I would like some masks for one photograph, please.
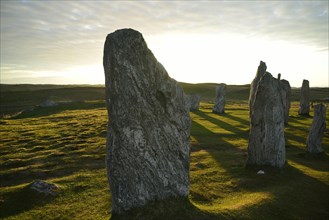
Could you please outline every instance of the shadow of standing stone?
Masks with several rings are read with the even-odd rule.
[[[107,151],[106,156],[107,170],[112,196],[112,214],[122,214],[132,208],[144,205],[150,201],[161,200],[172,197],[187,197],[189,193],[189,164],[190,145],[189,141],[190,131],[190,120],[188,107],[183,90],[174,79],[170,78],[164,67],[158,62],[147,46],[141,33],[132,29],[120,29],[108,35],[105,41],[103,62],[105,73],[105,84],[108,115]]]

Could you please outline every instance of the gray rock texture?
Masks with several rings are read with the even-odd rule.
[[[284,123],[287,124],[288,124],[289,120],[289,114],[291,103],[291,88],[290,83],[286,80],[280,80],[281,84],[282,91],[281,89],[283,101],[284,107]]]
[[[226,84],[222,83],[216,86],[216,93],[215,104],[213,108],[212,112],[215,113],[221,114],[225,112],[226,93]]]
[[[307,80],[303,80],[302,86],[301,89],[301,94],[300,103],[299,114],[302,115],[309,115],[310,107],[310,96],[309,81]]]
[[[31,183],[29,187],[33,190],[39,193],[46,195],[50,195],[55,196],[57,195],[57,190],[60,188],[55,184],[50,183],[40,180],[36,180],[32,183]]]
[[[248,157],[246,165],[251,165],[270,166],[280,168],[285,164],[285,149],[284,126],[284,104],[282,98],[280,80],[273,78],[271,74],[267,72],[263,74],[258,71],[254,80],[253,83],[258,82],[256,87],[253,88],[251,84],[251,90],[255,93],[249,97],[254,99],[253,100],[249,100],[251,104],[251,117],[248,150]],[[264,63],[259,66],[266,66]]]
[[[308,152],[313,153],[319,153],[323,152],[322,145],[322,143],[324,132],[326,128],[326,106],[322,104],[318,104],[314,106],[314,115],[313,120],[306,143],[307,148]]]
[[[265,75],[267,67],[265,62],[262,61],[261,60],[257,70],[256,75],[251,84],[250,90],[249,103],[249,114],[250,118],[252,114],[252,109],[255,97],[255,94],[257,89],[258,83],[263,76]]]
[[[141,33],[132,29],[120,29],[108,35],[105,42],[103,62],[105,74],[105,84],[108,115],[107,151],[106,160],[109,184],[112,195],[112,213],[121,214],[133,207],[141,206],[151,201],[180,196],[188,197],[189,189],[190,119],[188,105],[185,99],[183,90],[175,80],[171,79],[165,69],[156,59],[147,46]]]
[[[188,94],[190,95],[186,95],[186,97],[188,105],[190,111],[195,111],[199,110],[200,100],[201,99],[200,95],[192,94]]]

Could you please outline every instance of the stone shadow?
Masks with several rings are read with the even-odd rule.
[[[201,111],[197,111],[199,112],[195,112],[195,114],[202,118],[211,122],[215,124],[219,127],[236,134],[237,135],[239,135],[239,137],[243,137],[242,138],[247,140],[249,136],[249,133],[234,126],[224,121],[214,117],[210,116],[205,113]]]
[[[161,201],[150,202],[142,207],[133,209],[122,215],[112,215],[110,220],[123,220],[130,219],[128,220],[151,219],[158,220],[177,219],[194,219],[203,220],[222,219],[226,219],[224,215],[220,213],[209,213],[205,211],[201,210],[191,203],[191,201],[187,198],[172,198]]]
[[[241,123],[242,124],[249,126],[250,122],[250,121],[234,116],[231,114],[225,113],[220,116],[228,118],[230,119]]]
[[[253,192],[270,192],[271,198],[265,201],[249,206],[243,207],[239,210],[241,211],[247,212],[249,216],[269,216],[273,219],[313,219],[316,215],[316,219],[327,219],[329,214],[329,200],[327,199],[328,185],[312,177],[305,174],[298,169],[288,164],[286,164],[283,170],[270,169],[263,175],[258,175],[254,177],[246,179],[238,185],[245,190]],[[307,204],[307,207],[301,208]]]
[[[65,104],[61,104],[57,106],[48,107],[44,107],[36,106],[33,110],[29,111],[24,111],[17,115],[11,118],[12,119],[18,119],[29,118],[31,117],[36,118],[46,116],[53,114],[59,113],[63,111],[70,110],[83,110],[106,107],[105,106],[105,102],[101,101],[99,102],[76,102]]]
[[[36,192],[30,189],[28,185],[23,188],[14,192],[7,193],[2,195],[0,203],[0,219],[2,219],[25,212],[34,208],[43,206],[52,201],[55,197],[51,196],[47,196]]]

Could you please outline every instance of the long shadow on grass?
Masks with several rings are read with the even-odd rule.
[[[63,154],[56,155],[52,154],[46,158],[38,162],[43,164],[41,167],[34,168],[29,165],[33,165],[35,161],[31,161],[26,165],[25,169],[20,168],[19,170],[14,169],[0,174],[0,180],[1,178],[0,186],[3,187],[13,186],[17,185],[31,182],[37,179],[41,179],[46,180],[50,178],[58,178],[71,175],[76,172],[83,170],[96,170],[105,168],[104,158],[102,157],[93,158],[83,157],[83,155],[74,155],[74,157],[67,157],[65,158]],[[20,166],[15,164],[8,164],[14,166]],[[80,161],[83,160],[83,163]]]
[[[198,116],[207,120],[217,125],[217,126],[222,128],[233,133],[234,133],[240,137],[244,139],[248,139],[248,134],[247,132],[236,127],[231,125],[228,123],[224,121],[209,115],[201,111],[197,111],[193,113],[197,115],[199,115]]]
[[[309,124],[304,121],[306,118],[314,118],[311,116],[301,116],[297,115],[299,116],[289,116],[289,122],[291,122],[299,124],[303,126],[305,126]]]
[[[33,117],[35,118],[40,117],[47,116],[53,114],[59,113],[63,111],[70,110],[78,110],[83,109],[83,110],[106,107],[105,106],[105,102],[103,101],[100,101],[96,102],[77,102],[66,104],[61,104],[57,106],[49,107],[37,107],[33,110],[31,111],[23,112],[20,114],[14,117],[11,118],[14,119],[19,119]]]
[[[34,208],[35,207],[42,206],[52,201],[53,197],[51,196],[46,196],[42,194],[37,193],[33,191],[27,186],[23,188],[14,192],[12,192],[5,194],[1,197],[2,200],[0,204],[0,219],[1,219],[14,215],[16,215]]]
[[[250,122],[247,120],[234,116],[231,114],[225,113],[220,116],[227,118],[228,118],[232,120],[234,120],[241,123],[242,124],[246,125],[248,126]]]
[[[221,219],[225,219],[224,215],[220,213],[210,213],[203,211],[199,209],[190,202],[188,198],[174,198],[161,201],[151,202],[144,206],[140,208],[135,208],[131,210],[123,215],[112,215],[111,220],[123,220],[130,219],[128,220],[151,219],[157,220],[178,219],[193,219],[204,220]]]
[[[207,150],[220,165],[229,172],[233,174],[231,171],[237,169],[237,162],[240,169],[244,166],[244,161],[246,158],[246,152],[243,150],[223,139],[224,138],[236,138],[236,134],[223,134],[215,133],[205,127],[196,121],[192,121],[192,125],[191,134],[197,141],[197,143],[192,145],[192,152],[197,151],[202,149]]]
[[[329,159],[328,155],[325,154],[327,153],[313,154],[307,152],[306,145],[306,138],[295,135],[291,133],[286,133],[285,136],[287,140],[286,145],[287,159],[288,159],[314,170],[321,171],[328,171],[329,169]],[[303,148],[302,148],[295,146],[289,142],[291,140],[301,143],[300,144],[305,147]]]
[[[244,162],[245,158],[237,156],[243,151],[230,143],[226,142],[221,138],[232,136],[232,134],[225,134],[215,133],[196,121],[192,121],[191,135],[198,141],[191,148],[203,149],[207,150],[220,165],[234,178],[238,181],[238,189],[249,192],[262,192],[270,194],[270,198],[263,200],[251,205],[246,204],[241,206],[237,211],[234,207],[232,211],[227,210],[220,213],[224,215],[227,211],[229,218],[235,219],[239,219],[239,213],[244,212],[248,218],[254,219],[267,218],[277,219],[302,218],[306,217],[311,219],[315,216],[320,219],[326,219],[329,214],[329,200],[327,199],[328,191],[328,186],[322,182],[304,173],[300,170],[288,164],[281,170],[264,167],[265,175],[256,175],[259,168],[253,167],[247,170],[242,166],[233,166],[237,161]],[[209,116],[202,117],[206,114],[198,112],[198,116],[209,119],[220,127],[223,127],[220,120],[214,120]],[[323,167],[323,164],[312,165],[311,168],[323,171],[328,171],[327,166]],[[296,163],[306,164],[304,158],[292,158],[292,161],[296,160]],[[297,152],[302,150],[294,147],[288,157],[294,154],[301,155]],[[297,136],[292,136],[288,135],[288,138],[293,138],[298,141],[303,141],[304,139]],[[230,129],[230,131],[236,131],[240,129]],[[236,135],[240,135],[243,131],[239,131]],[[245,136],[249,135],[244,130]],[[228,127],[226,122],[224,127]],[[224,151],[214,151],[215,149]]]
[[[305,174],[300,170],[288,164],[281,170],[272,169],[266,170],[266,175],[255,175],[255,169],[254,172],[254,176],[250,175],[242,181],[240,182],[239,187],[252,192],[266,192],[270,194],[270,199],[266,199],[253,205],[242,207],[238,212],[244,212],[254,219],[279,219],[313,219],[314,217],[317,219],[328,219],[329,211],[329,201],[327,197],[329,192],[328,185],[312,177]]]

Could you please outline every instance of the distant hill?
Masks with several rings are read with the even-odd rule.
[[[105,100],[105,91],[103,85],[43,85],[21,84],[16,85],[0,84],[0,117],[4,115],[11,114],[21,111],[31,106],[34,106],[46,101],[67,101],[72,102],[94,100]],[[179,83],[187,94],[197,94],[201,95],[201,100],[205,102],[214,102],[216,83],[204,83],[194,84],[179,82]],[[242,101],[247,101],[249,97],[249,93],[250,85],[228,85],[226,93],[227,95],[227,100]],[[323,101],[329,97],[329,88],[311,88],[311,101]],[[300,96],[300,88],[292,88],[292,101],[298,101]]]

